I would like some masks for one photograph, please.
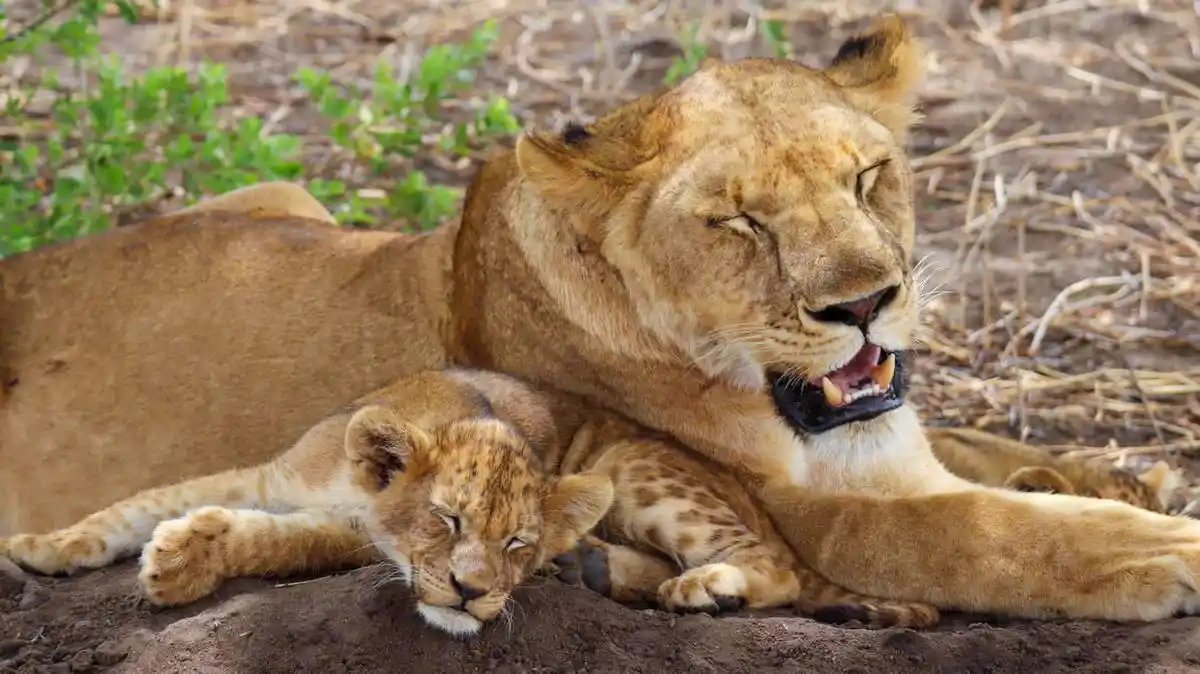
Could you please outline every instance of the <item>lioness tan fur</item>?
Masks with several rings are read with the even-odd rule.
[[[0,426],[0,510],[7,531],[51,531],[149,486],[267,461],[337,405],[404,375],[453,363],[504,372],[575,394],[674,439],[735,475],[763,504],[794,552],[823,576],[857,593],[1016,616],[1152,620],[1199,609],[1200,524],[1107,500],[989,488],[954,476],[935,458],[916,412],[909,405],[814,434],[792,428],[768,393],[777,374],[814,385],[872,345],[895,355],[908,351],[916,331],[919,289],[912,262],[915,228],[911,173],[904,148],[922,64],[918,45],[898,18],[890,18],[844,44],[830,67],[821,70],[782,60],[711,62],[674,88],[623,105],[589,126],[526,134],[482,166],[467,193],[461,223],[419,236],[341,230],[320,219],[288,216],[288,198],[266,191],[255,215],[250,191],[236,208],[218,199],[203,209],[40,250],[1,262],[0,351],[4,388]]]
[[[289,451],[258,467],[229,471],[139,493],[59,531],[0,539],[0,553],[42,574],[100,567],[141,549],[140,583],[153,603],[168,605],[186,604],[212,592],[226,577],[334,569],[373,560],[375,547],[400,568],[402,577],[417,590],[419,612],[433,625],[456,635],[470,635],[501,614],[512,589],[553,558],[567,569],[562,576],[622,601],[651,601],[668,610],[685,612],[792,605],[823,619],[857,619],[874,626],[923,626],[937,623],[938,611],[929,605],[892,603],[844,591],[800,564],[741,485],[669,441],[648,439],[636,425],[594,409],[569,395],[533,389],[512,378],[485,372],[441,369],[406,377],[361,399],[311,428]],[[603,520],[603,526],[579,546],[575,543]]]

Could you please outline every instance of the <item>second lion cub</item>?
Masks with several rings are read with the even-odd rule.
[[[293,446],[268,464],[199,478],[137,494],[60,531],[0,540],[0,550],[25,567],[50,574],[104,566],[141,548],[141,584],[153,602],[170,605],[191,602],[212,592],[223,580],[240,575],[279,575],[365,564],[383,555],[400,566],[419,598],[418,610],[431,624],[453,633],[469,635],[500,614],[513,588],[553,559],[567,577],[620,601],[651,601],[672,611],[713,611],[791,605],[824,620],[856,619],[874,626],[927,626],[937,622],[939,613],[929,605],[871,599],[835,586],[799,563],[758,506],[736,481],[668,440],[648,435],[634,425],[563,394],[539,390],[508,376],[479,371],[448,370],[417,373],[364,397],[314,426]]]

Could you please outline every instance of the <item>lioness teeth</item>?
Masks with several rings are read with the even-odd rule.
[[[889,354],[887,358],[873,369],[871,375],[872,380],[877,384],[880,389],[886,390],[890,385],[894,377],[896,363],[895,354]]]
[[[860,389],[854,390],[845,395],[845,401],[848,403],[866,397],[875,395],[879,395],[883,393],[883,389],[875,385],[871,385]]]
[[[822,389],[825,396],[826,400],[831,407],[839,407],[845,403],[843,391],[827,376],[822,378]]]

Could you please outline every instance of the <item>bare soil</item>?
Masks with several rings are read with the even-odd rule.
[[[7,580],[0,587],[0,671],[39,672],[316,672],[659,672],[670,671],[830,673],[875,672],[1182,672],[1200,669],[1200,619],[1191,618],[1131,628],[1102,623],[987,623],[976,617],[956,616],[936,631],[876,630],[834,627],[784,615],[678,616],[657,611],[627,609],[584,590],[547,580],[519,591],[513,622],[495,624],[471,641],[458,640],[426,627],[412,609],[411,597],[400,584],[378,585],[387,574],[378,567],[281,586],[255,579],[228,584],[214,597],[186,609],[155,610],[137,596],[132,565],[127,564],[70,580],[51,579]]]
[[[931,424],[974,425],[1080,455],[1136,464],[1166,458],[1196,479],[1200,442],[1200,104],[1200,26],[1193,3],[1182,0],[1020,1],[1006,31],[998,8],[953,0],[815,0],[807,2],[580,0],[466,0],[419,3],[390,0],[191,0],[166,4],[161,16],[134,26],[106,23],[106,46],[132,65],[224,61],[231,71],[239,114],[268,115],[281,130],[308,134],[313,115],[287,77],[301,65],[333,70],[338,80],[368,85],[374,62],[385,59],[400,69],[428,45],[461,38],[488,16],[501,20],[502,44],[480,79],[480,93],[507,93],[516,112],[532,124],[588,117],[659,85],[691,24],[714,54],[728,58],[768,53],[761,20],[781,20],[797,60],[824,65],[843,38],[883,10],[901,9],[929,45],[930,73],[920,99],[927,118],[910,143],[918,173],[919,249],[940,288],[925,310],[929,328],[918,360],[914,400]],[[138,597],[131,563],[67,580],[0,573],[0,672],[409,672],[465,671],[1110,672],[1200,672],[1200,619],[1178,619],[1147,625],[1017,621],[950,615],[943,627],[927,632],[830,627],[782,613],[714,618],[629,609],[546,578],[521,592],[512,622],[492,626],[476,641],[455,641],[422,625],[402,587],[382,585],[378,567],[294,584],[239,580],[194,607],[155,611]],[[439,179],[463,185],[475,164],[422,158]],[[340,171],[326,144],[313,138],[310,158]],[[18,0],[9,11],[14,18],[29,15],[33,2]]]

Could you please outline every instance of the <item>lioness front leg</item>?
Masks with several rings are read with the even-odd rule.
[[[861,495],[818,496],[795,488],[775,486],[762,490],[774,520],[800,557],[832,581],[861,592],[897,599],[924,601],[943,608],[1034,618],[1064,617],[1139,621],[1155,620],[1199,610],[1196,575],[1200,570],[1200,521],[1157,514],[1119,502],[1064,495],[1014,492],[984,488],[919,497],[876,497]]]
[[[161,522],[143,549],[139,581],[152,602],[162,605],[187,604],[210,594],[226,579],[248,576],[284,576],[305,572],[332,571],[369,564],[377,559],[375,548],[364,532],[339,516],[321,511],[275,514],[253,510],[234,510],[218,507],[204,507],[181,518]]]
[[[792,605],[821,620],[843,622],[854,618],[872,626],[929,626],[939,621],[938,611],[930,605],[879,600],[837,586],[801,565],[738,483],[717,474],[677,447],[665,443],[644,441],[619,443],[605,450],[591,470],[608,474],[614,480],[615,502],[602,524],[603,537],[628,543],[631,547],[587,538],[576,551],[581,580],[588,586],[620,601],[655,600],[664,609],[680,612],[713,612]]]

